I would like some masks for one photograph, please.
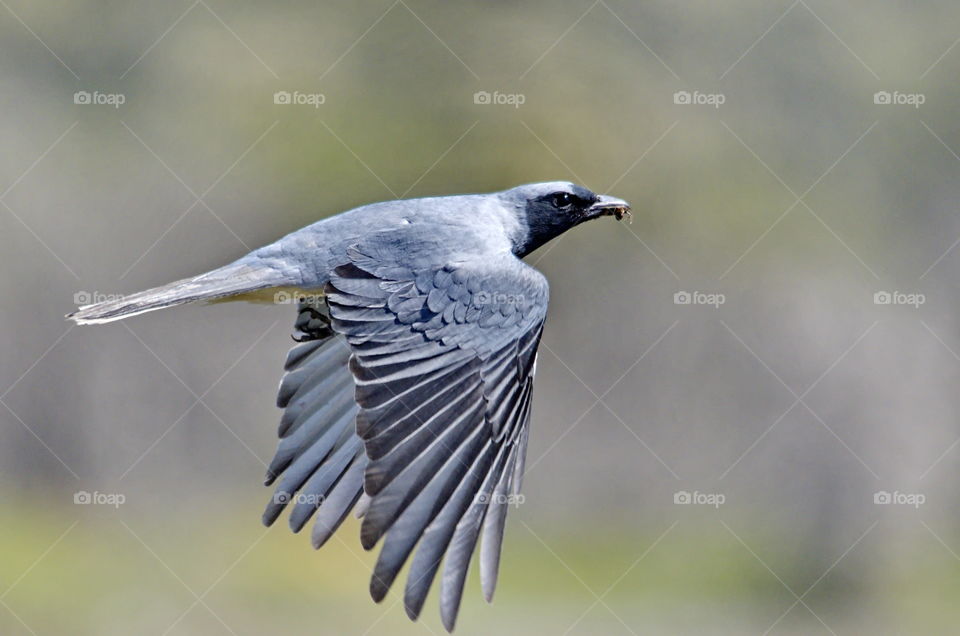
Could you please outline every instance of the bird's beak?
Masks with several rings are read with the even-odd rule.
[[[622,220],[625,216],[630,219],[631,215],[631,205],[624,200],[606,195],[599,195],[598,199],[588,210],[587,218],[592,219],[610,215],[615,216],[617,220]]]

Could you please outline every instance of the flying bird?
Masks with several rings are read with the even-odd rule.
[[[104,323],[184,303],[234,300],[296,302],[295,345],[287,355],[276,404],[283,409],[278,430],[279,444],[264,481],[277,487],[262,517],[268,527],[290,506],[289,524],[296,533],[313,517],[312,545],[319,549],[353,510],[361,519],[361,543],[367,551],[382,543],[369,588],[374,601],[382,601],[407,560],[413,555],[403,600],[408,617],[416,621],[440,565],[444,567],[439,586],[441,619],[448,632],[454,629],[468,567],[478,541],[480,577],[484,598],[492,600],[497,579],[507,504],[520,490],[529,431],[532,385],[548,301],[546,277],[520,259],[572,227],[601,216],[629,216],[629,204],[568,182],[526,184],[501,192],[388,201],[359,207],[309,225],[214,271],[145,291],[82,307],[67,317],[80,324]]]

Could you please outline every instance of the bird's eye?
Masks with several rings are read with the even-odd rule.
[[[551,196],[553,206],[557,208],[564,208],[569,207],[572,203],[572,198],[570,194],[563,192],[552,194],[552,198]]]

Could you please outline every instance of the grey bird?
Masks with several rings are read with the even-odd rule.
[[[496,584],[508,501],[519,494],[528,438],[532,385],[548,301],[546,277],[520,259],[577,224],[603,216],[623,217],[631,212],[627,202],[564,181],[523,185],[502,192],[389,201],[359,207],[313,224],[211,272],[105,302],[83,306],[67,317],[81,324],[103,323],[185,303],[233,300],[296,302],[295,345],[288,354],[276,404],[283,410],[278,431],[280,441],[265,478],[268,486],[280,479],[262,518],[269,527],[290,504],[289,526],[297,533],[313,516],[312,546],[322,547],[352,510],[361,518],[361,543],[366,550],[383,543],[369,586],[374,601],[382,601],[406,561],[413,555],[403,600],[409,618],[417,619],[442,560],[445,567],[439,584],[441,621],[449,632],[454,629],[469,563],[481,534],[479,564],[483,595],[491,602]]]

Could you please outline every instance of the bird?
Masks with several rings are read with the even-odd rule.
[[[397,200],[368,204],[318,221],[213,271],[155,288],[80,307],[66,317],[79,324],[100,324],[186,303],[216,303],[238,300],[295,304],[294,345],[286,357],[276,403],[283,410],[278,428],[279,442],[264,483],[276,487],[262,517],[268,527],[289,507],[289,527],[297,533],[314,517],[311,542],[319,550],[352,511],[360,521],[360,542],[367,551],[382,543],[368,589],[376,603],[383,600],[405,563],[412,559],[403,597],[408,618],[417,621],[442,561],[444,569],[438,584],[441,621],[449,633],[454,629],[468,569],[478,542],[481,588],[490,603],[496,586],[508,503],[520,495],[530,424],[533,381],[550,292],[545,276],[521,259],[574,226],[608,215],[620,220],[632,214],[628,202],[564,181],[524,184],[501,192]]]

